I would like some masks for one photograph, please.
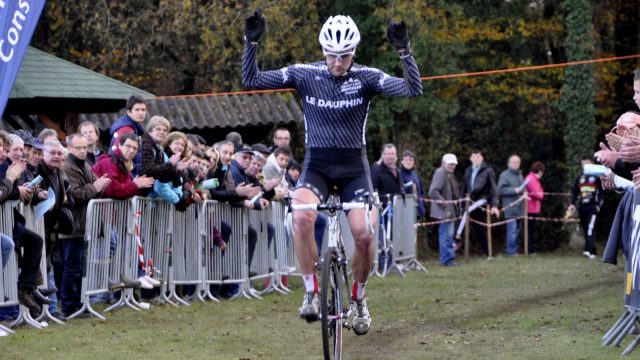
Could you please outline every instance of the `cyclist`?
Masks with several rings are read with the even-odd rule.
[[[307,64],[297,64],[271,71],[259,71],[257,64],[258,41],[265,30],[265,20],[259,8],[245,20],[245,40],[242,64],[242,81],[244,86],[258,89],[295,88],[302,98],[306,135],[305,134],[306,154],[303,170],[292,197],[294,202],[304,204],[325,202],[332,188],[337,187],[341,201],[346,202],[360,199],[372,190],[366,152],[365,131],[370,99],[376,94],[407,97],[422,95],[422,85],[418,68],[412,55],[405,23],[388,22],[387,37],[398,53],[404,68],[404,79],[390,76],[380,70],[352,63],[361,34],[351,17],[341,15],[330,17],[320,31],[319,40],[324,56],[324,61]],[[352,294],[354,310],[353,327],[357,335],[367,334],[371,321],[364,296],[364,290],[373,261],[374,253],[372,238],[367,229],[363,209],[349,211],[347,216],[355,242],[355,251],[352,261],[352,270],[355,279]],[[310,322],[318,319],[319,310],[318,283],[314,268],[319,255],[314,238],[314,224],[317,214],[309,211],[294,212],[294,245],[303,276],[306,292],[299,316]],[[371,215],[375,226],[377,215],[374,211]]]

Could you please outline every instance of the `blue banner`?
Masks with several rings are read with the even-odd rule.
[[[5,107],[25,54],[43,8],[45,4],[45,0],[0,0],[0,116],[4,113]]]

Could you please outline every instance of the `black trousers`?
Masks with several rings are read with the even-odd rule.
[[[25,229],[19,239],[14,239],[15,243],[15,249],[18,254],[20,272],[18,280],[18,288],[21,290],[31,291],[36,289],[37,285],[36,283],[39,275],[43,244],[43,238],[34,232],[28,229]],[[20,250],[24,253],[20,257]]]
[[[596,207],[580,207],[578,211],[580,222],[581,227],[585,235],[585,245],[584,249],[590,253],[596,256],[595,237],[595,223],[597,215]]]
[[[476,223],[475,222],[471,222],[472,227],[475,239],[480,241],[482,248],[483,254],[488,257],[487,229],[487,227]],[[479,208],[474,210],[470,214],[470,219],[472,219],[484,223],[487,221],[486,212]]]

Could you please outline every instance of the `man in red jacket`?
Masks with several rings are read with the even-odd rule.
[[[138,154],[139,142],[139,138],[137,134],[129,133],[119,137],[117,146],[111,153],[101,155],[92,169],[96,173],[97,177],[107,176],[112,181],[103,190],[104,197],[115,199],[128,199],[138,195],[141,189],[145,189],[153,187],[154,181],[153,177],[141,176],[132,177],[132,170],[134,166],[133,159]],[[147,289],[152,289],[155,284],[149,282],[148,277],[144,275],[144,267],[140,266],[138,270],[138,283],[131,286]],[[121,282],[127,284],[130,280],[121,275]],[[116,247],[112,239],[112,250]]]
[[[139,143],[138,136],[132,133],[122,135],[119,139],[117,148],[110,154],[105,154],[101,155],[93,169],[97,176],[101,177],[106,174],[111,179],[111,183],[104,189],[104,196],[108,198],[121,199],[127,199],[139,194],[140,189],[151,188],[154,183],[154,179],[146,176],[139,176],[132,179],[133,160],[138,152]]]

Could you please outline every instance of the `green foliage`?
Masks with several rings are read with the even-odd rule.
[[[580,158],[591,157],[594,148],[596,127],[594,102],[595,96],[595,86],[593,76],[593,70],[591,65],[571,66],[565,70],[564,83],[562,89],[562,99],[560,103],[560,108],[566,116],[567,122],[564,134],[566,157],[570,183],[579,171]],[[565,45],[568,61],[574,61],[592,58],[594,51],[594,43],[592,33],[592,8],[589,0],[565,0],[566,12],[566,26],[567,30]]]
[[[137,0],[88,2],[79,0],[49,0],[32,43],[37,47],[92,69],[160,95],[185,94],[240,90],[243,19],[257,7],[262,7],[267,20],[267,31],[260,45],[259,62],[262,69],[276,69],[291,63],[321,60],[321,53],[317,41],[318,30],[326,17],[339,13],[350,15],[358,24],[363,38],[354,61],[379,68],[394,76],[402,76],[401,62],[385,40],[385,20],[390,18],[407,22],[415,58],[423,76],[453,74],[559,63],[569,60],[637,53],[640,0],[614,0],[599,2],[583,0],[501,1],[431,0],[427,1],[367,0],[338,1],[326,0],[266,2]],[[534,160],[543,160],[548,170],[542,184],[550,191],[567,191],[566,184],[574,177],[566,174],[567,164],[575,168],[579,157],[590,154],[599,138],[611,128],[618,114],[636,108],[631,99],[631,70],[637,66],[633,61],[453,79],[424,81],[424,95],[417,99],[374,98],[368,121],[369,159],[377,158],[384,142],[395,142],[400,150],[411,149],[418,155],[418,168],[426,184],[444,152],[454,152],[461,160],[458,176],[468,163],[464,161],[473,147],[483,148],[487,160],[495,165],[498,172],[505,168],[506,159],[512,153],[521,154],[525,171]]]
[[[244,18],[261,5],[267,20],[267,32],[262,43],[261,56],[262,65],[267,68],[277,68],[287,63],[306,60],[320,54],[314,41],[307,40],[316,38],[319,20],[317,10],[322,1],[301,2],[292,0],[280,1],[276,4],[268,2],[253,2],[249,8],[245,2],[214,1],[179,1],[161,0],[156,2],[136,1],[115,1],[87,2],[78,0],[48,1],[34,40],[37,47],[97,71],[160,95],[168,95],[240,90],[240,64]]]

